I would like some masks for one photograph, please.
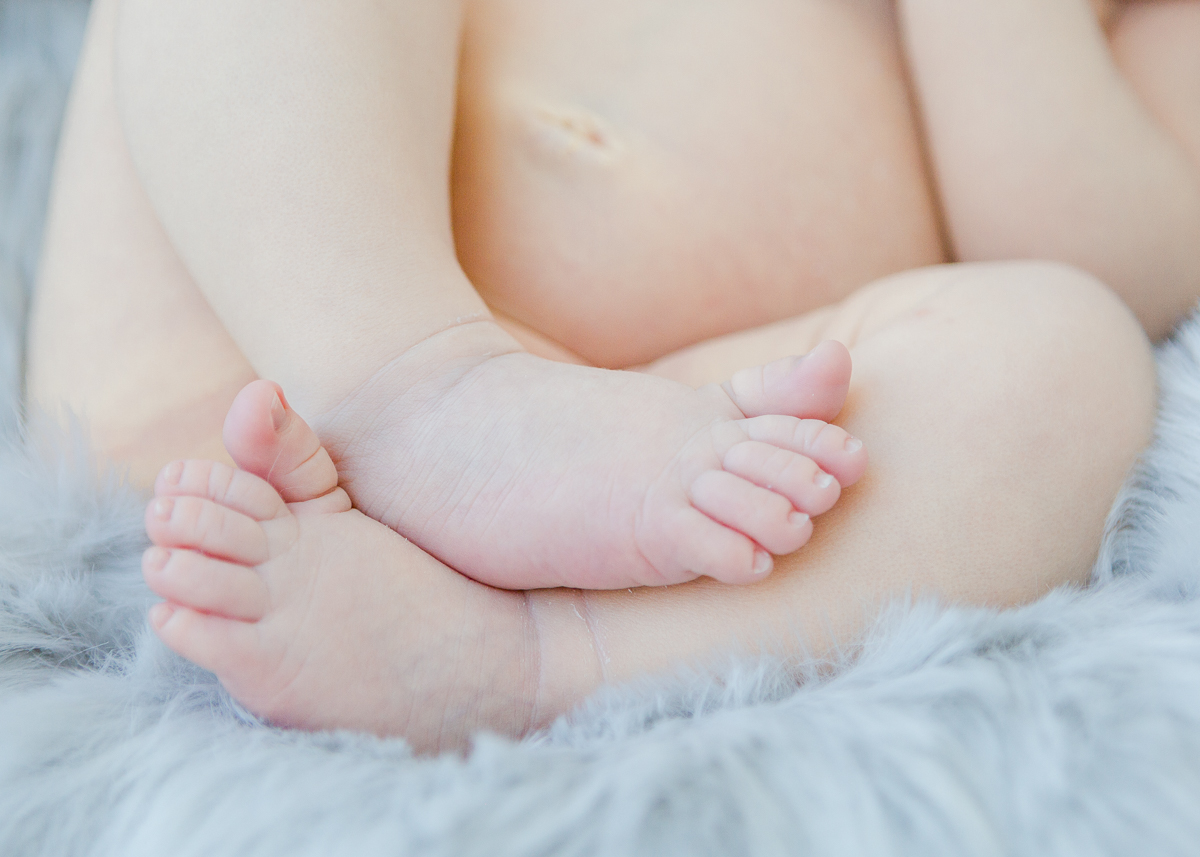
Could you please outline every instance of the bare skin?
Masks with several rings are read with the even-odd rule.
[[[280,724],[303,728],[356,728],[382,733],[400,730],[416,736],[421,747],[434,748],[443,729],[454,735],[451,746],[475,729],[502,721],[511,731],[525,728],[536,686],[530,682],[537,656],[522,596],[479,587],[439,564],[393,532],[352,509],[327,455],[321,460],[308,459],[296,471],[272,473],[292,500],[288,505],[267,482],[223,464],[195,461],[169,466],[157,482],[158,499],[147,511],[147,525],[160,546],[145,553],[144,570],[149,586],[171,600],[152,610],[151,622],[171,647],[218,675],[230,692],[250,709]],[[475,661],[486,684],[443,673],[441,659],[428,657],[446,646]],[[380,602],[389,604],[387,612],[370,609]]]
[[[247,471],[208,461],[173,462],[160,475],[145,520],[156,546],[146,552],[142,566],[149,586],[169,601],[151,610],[151,623],[171,648],[217,674],[229,691],[249,709],[279,724],[303,728],[357,728],[386,734],[398,730],[414,736],[422,748],[433,749],[444,729],[451,746],[480,726],[520,732],[529,727],[536,703],[538,640],[524,597],[474,584],[436,561],[386,527],[353,510],[329,456],[308,426],[283,403],[274,385],[259,380],[241,393],[226,423],[226,443]]]
[[[453,165],[453,229],[464,269],[489,306],[599,366],[621,367],[651,361],[695,342],[815,311],[892,272],[943,262],[1044,258],[1090,271],[1123,298],[1154,340],[1164,336],[1196,299],[1200,238],[1200,4],[1194,1],[1090,3],[1085,0],[772,0],[593,4],[556,0],[488,0],[467,6]]]
[[[771,570],[771,554],[789,554],[807,542],[813,508],[828,509],[827,498],[794,502],[813,483],[791,427],[744,418],[802,415],[803,368],[766,390],[759,374],[751,410],[716,390],[688,390],[642,376],[589,370],[530,355],[488,315],[486,273],[474,285],[455,264],[446,197],[425,170],[444,165],[456,82],[452,73],[462,15],[454,5],[300,4],[291,10],[269,3],[164,4],[125,0],[115,67],[123,127],[145,189],[198,284],[260,374],[285,380],[337,456],[344,484],[356,506],[480,582],[514,588],[566,585],[596,588],[679,583],[701,575],[744,584]],[[919,77],[929,63],[934,82],[919,91],[937,102],[927,113],[935,161],[943,154],[938,108],[969,117],[969,103],[939,82],[965,59],[939,56],[974,26],[988,33],[1038,24],[1051,45],[1084,49],[1088,34],[1111,66],[1092,8],[1077,0],[1040,12],[1016,2],[995,21],[976,10],[942,34],[935,24],[947,16],[928,0],[907,5],[904,23],[917,43],[910,51]],[[1144,118],[1132,94],[1114,91],[1099,73],[1080,77],[1069,53],[1057,73],[1073,102],[1100,105],[1064,130],[1072,140],[1098,133],[1117,148],[1098,151],[1095,170],[1148,159],[1162,169],[1128,176],[1132,187],[1172,191],[1191,166]],[[619,176],[652,151],[597,123],[582,135]],[[1170,196],[1169,223],[1196,226],[1181,237],[1200,239],[1200,193]],[[688,11],[683,31],[729,25],[730,7]],[[1059,107],[1008,98],[1018,116],[991,110],[1003,125]],[[1111,178],[1112,204],[1088,205],[1088,211],[1127,213],[1129,196]],[[980,145],[954,136],[950,152],[974,165]],[[1193,282],[1199,266],[1157,273],[1168,282]],[[322,336],[353,349],[332,354],[314,346]],[[512,8],[517,18],[539,14],[538,2]],[[1119,219],[1129,245],[1140,247],[1139,233]],[[575,132],[592,120],[578,112],[567,124]],[[328,300],[331,283],[358,284]],[[769,20],[742,12],[740,27]],[[747,441],[772,447],[743,455]],[[460,138],[470,139],[471,122],[462,120]],[[680,299],[662,316],[679,318]],[[575,296],[583,284],[564,272]],[[538,292],[521,281],[526,303]],[[316,311],[325,329],[309,330]],[[633,283],[656,282],[643,271]],[[952,160],[939,173],[955,177]]]
[[[423,25],[369,5],[351,13],[331,4],[306,7],[297,19],[288,12],[262,44],[225,39],[207,12],[188,24],[156,7],[126,3],[132,47],[117,54],[129,138],[150,176],[160,168],[164,134],[200,130],[149,107],[160,91],[144,85],[159,66],[178,67],[144,40],[160,29],[178,35],[181,24],[201,37],[183,48],[228,51],[228,72],[262,47],[270,56],[289,32],[300,46],[317,27],[326,36],[296,54],[287,48],[262,83],[299,99],[272,118],[249,116],[255,97],[224,101],[239,146],[261,137],[262,172],[235,190],[220,180],[201,193],[193,179],[217,165],[212,160],[181,181],[146,182],[168,224],[190,267],[199,270],[208,300],[239,315],[236,326],[289,342],[257,368],[268,372],[274,356],[293,355],[276,366],[282,377],[308,376],[298,393],[340,458],[342,480],[357,507],[478,581],[508,588],[567,586],[606,588],[680,583],[704,574],[729,583],[751,582],[772,570],[771,554],[791,554],[809,539],[812,517],[837,501],[832,482],[853,483],[866,465],[861,446],[833,473],[817,472],[797,420],[813,397],[834,400],[818,409],[828,419],[836,414],[849,379],[846,351],[740,373],[724,386],[696,390],[662,379],[566,364],[529,354],[490,317],[477,292],[446,255],[446,235],[431,225],[446,201],[435,201],[416,170],[448,155],[435,124],[424,137],[404,125],[414,114],[443,125],[417,81],[433,65],[451,66],[453,57],[436,54],[456,21],[449,6],[419,13],[431,38],[417,50],[395,52],[383,41]],[[331,250],[345,269],[337,279],[370,283],[323,307],[333,344],[356,343],[351,353],[317,358],[315,339],[278,328],[325,297],[311,291],[317,269],[332,274]],[[281,145],[292,147],[300,159],[295,177],[330,204],[327,210],[299,204],[295,216],[251,213],[280,186],[277,156]],[[384,130],[400,132],[406,157],[396,161],[344,149],[349,140],[381,143]],[[402,286],[403,312],[377,312],[371,294],[385,284]],[[242,297],[253,291],[280,301],[268,314],[242,313]],[[257,15],[277,12],[234,4],[224,10],[256,31]],[[183,213],[205,198],[225,210],[214,219]],[[295,239],[334,223],[341,225],[305,250]],[[376,232],[386,224],[401,225],[402,240],[385,239]],[[341,141],[328,136],[326,121],[340,125]],[[375,318],[387,319],[387,334],[373,326]],[[314,154],[337,169],[318,168]],[[275,264],[290,257],[289,274]],[[297,278],[282,290],[281,275]],[[180,194],[199,196],[180,206]]]
[[[828,342],[803,359],[790,358],[740,372],[724,384],[693,388],[649,375],[570,366],[514,351],[480,361],[474,353],[479,332],[456,327],[391,364],[326,419],[355,429],[345,448],[374,452],[344,456],[343,484],[354,487],[356,506],[478,581],[508,589],[562,586],[597,589],[682,583],[704,574],[727,583],[750,583],[771,571],[771,553],[788,555],[812,536],[812,517],[830,510],[844,486],[859,480],[867,464],[862,442],[810,414],[831,419],[841,410],[849,380],[849,355],[841,344]],[[422,373],[426,347],[441,349],[462,347],[451,381]],[[395,378],[408,379],[400,396],[391,392]]]
[[[327,437],[338,439],[342,481],[360,509],[479,582],[510,589],[568,586],[591,589],[677,584],[704,574],[727,583],[747,583],[771,572],[771,554],[789,554],[803,546],[812,534],[812,517],[830,510],[843,486],[859,480],[867,464],[862,442],[810,414],[831,420],[841,408],[849,381],[849,356],[843,345],[829,342],[804,358],[789,358],[740,372],[723,384],[694,388],[655,376],[563,364],[524,353],[492,323],[457,326],[431,337],[392,361],[321,418]],[[498,334],[495,347],[480,357],[480,341]]]
[[[1050,258],[1080,266],[1110,285],[1128,303],[1153,339],[1164,337],[1196,301],[1200,270],[1200,139],[1196,126],[1200,4],[1191,0],[1089,3],[1078,0],[1007,0],[1001,3],[948,0],[901,0],[898,4],[903,33],[954,256],[963,261],[1003,258]],[[1177,28],[1177,34],[1166,38],[1150,28]]]
[[[170,648],[217,674],[230,692],[251,710],[279,724],[309,729],[346,727],[408,736],[420,750],[458,748],[480,727],[517,735],[547,723],[603,681],[618,681],[722,651],[785,653],[796,644],[819,651],[847,639],[906,574],[906,570],[868,568],[851,580],[830,576],[821,562],[844,557],[845,544],[819,542],[818,562],[792,565],[792,574],[736,591],[690,586],[616,593],[585,592],[505,593],[467,580],[351,507],[329,454],[272,383],[258,380],[241,392],[225,422],[225,443],[241,471],[213,461],[173,462],[159,475],[145,521],[154,545],[143,558],[147,584],[167,601],[152,610],[151,623]],[[991,498],[1011,491],[1033,499],[1046,488],[1044,468],[1070,457],[1070,427],[1023,437],[1012,474],[1002,454],[973,497],[955,494],[954,506],[942,506],[935,518],[962,514],[1006,515]],[[975,530],[962,533],[966,578],[940,581],[940,593],[993,591],[1001,604],[1014,597],[1012,569],[984,562],[988,547],[1014,557],[1012,540],[980,545]],[[907,479],[894,472],[905,456],[885,455],[883,482],[905,487],[914,505],[930,500],[924,479]],[[873,522],[896,511],[886,487],[875,485],[853,511]],[[1025,413],[1029,398],[1060,394],[1047,363],[1040,390],[1016,387],[1004,403]],[[905,538],[904,569],[939,554],[910,541],[918,527],[892,531]],[[891,326],[936,329],[946,322],[945,309],[932,302],[915,319]],[[753,612],[727,614],[718,629],[704,626],[705,617],[724,614],[739,592],[752,594]],[[957,441],[993,457],[988,438],[970,436]],[[1045,520],[1026,516],[1022,536],[1044,532]],[[1064,550],[1072,540],[1038,538],[1038,549]],[[832,594],[839,589],[856,591],[860,599]],[[1059,555],[1069,565],[1081,559]]]
[[[387,616],[362,614],[383,652],[405,612],[410,659],[373,672],[396,680],[409,708],[373,696],[378,712],[335,708],[307,722],[403,733],[425,748],[460,746],[478,725],[517,735],[564,712],[597,686],[728,654],[815,652],[852,638],[883,601],[909,593],[993,606],[1020,603],[1062,583],[1085,581],[1110,500],[1151,430],[1154,372],[1144,336],[1125,309],[1091,277],[1058,264],[1026,263],[920,267],[956,258],[940,233],[957,234],[927,171],[897,28],[887,4],[809,2],[783,5],[713,5],[697,39],[665,5],[643,20],[618,5],[606,27],[575,28],[572,42],[547,7],[514,5],[547,15],[540,26],[483,3],[468,10],[457,120],[453,119],[453,76],[422,81],[423,100],[383,119],[353,163],[395,165],[397,148],[417,158],[420,169],[344,183],[338,173],[245,196],[245,175],[287,150],[322,165],[321,147],[289,149],[287,140],[243,151],[211,134],[160,143],[184,162],[227,157],[212,176],[172,190],[172,165],[149,148],[134,169],[112,92],[116,4],[97,0],[63,141],[33,332],[29,386],[36,401],[65,403],[92,416],[99,447],[147,482],[171,458],[220,458],[220,422],[238,390],[260,373],[278,378],[341,468],[347,439],[324,414],[410,343],[397,319],[422,299],[357,265],[380,244],[405,250],[390,269],[398,282],[439,283],[462,276],[454,252],[498,324],[531,353],[560,361],[642,369],[697,388],[836,339],[851,350],[856,373],[838,424],[871,448],[871,473],[841,497],[802,552],[781,558],[767,581],[734,589],[706,580],[664,589],[586,593],[557,589],[523,595],[500,593],[456,575],[402,539],[382,539],[342,605],[367,610],[371,585],[400,605]],[[1179,149],[1190,153],[1186,103],[1146,51],[1136,91]],[[1095,217],[1081,246],[1099,254],[1144,254],[1115,218]],[[620,77],[591,61],[633,55],[622,44],[665,59],[640,77]],[[410,51],[371,41],[386,53],[452,52],[454,21],[432,26]],[[150,75],[178,106],[217,92]],[[290,214],[320,210],[318,227],[266,217],[272,206]],[[1023,198],[1017,205],[1073,229],[1076,219]],[[717,57],[750,77],[723,85],[710,66]],[[1159,231],[1170,247],[1185,246],[1187,219]],[[1135,44],[1123,11],[1110,29],[1114,44]],[[452,198],[444,190],[452,123],[456,124]],[[412,140],[403,122],[415,114],[433,143]],[[394,587],[401,571],[409,573],[411,601]],[[1180,296],[1162,282],[1164,315]],[[290,723],[287,709],[263,705],[262,713]],[[229,217],[253,198],[248,225]],[[1150,197],[1118,201],[1157,210]],[[1091,181],[1126,169],[1118,162]]]

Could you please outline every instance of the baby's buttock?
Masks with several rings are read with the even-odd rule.
[[[945,261],[936,211],[889,0],[513,0],[480,0],[467,8],[453,166],[454,229],[461,263],[486,301],[502,316],[600,366],[621,367],[644,363],[697,341],[800,314],[836,301],[868,282],[895,271]]]

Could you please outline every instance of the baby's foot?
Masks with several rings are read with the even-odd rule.
[[[432,337],[387,366],[317,424],[356,507],[408,537],[446,563],[477,580],[503,588],[551,587],[609,588],[679,583],[704,574],[732,584],[757,580],[772,567],[771,555],[798,550],[812,535],[811,517],[829,510],[842,488],[861,477],[867,460],[859,442],[826,421],[839,411],[849,382],[849,355],[841,344],[827,342],[806,358],[791,358],[739,373],[727,383],[697,390],[654,376],[560,364],[515,351],[486,324],[468,324]],[[225,430],[231,452],[242,444],[238,403]],[[251,399],[274,393],[260,382],[243,393]]]
[[[347,728],[407,736],[420,749],[459,747],[480,727],[516,735],[528,728],[533,702],[521,695],[533,665],[524,598],[477,585],[437,562],[386,527],[352,510],[331,462],[310,429],[293,415],[286,415],[275,432],[268,402],[255,414],[243,408],[243,454],[275,460],[270,483],[252,474],[210,461],[174,462],[160,473],[145,524],[154,546],[146,551],[142,565],[146,582],[166,602],[151,609],[150,620],[159,637],[178,654],[215,673],[233,696],[254,713],[280,725],[314,729]]]

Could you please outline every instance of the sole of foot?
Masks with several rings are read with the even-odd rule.
[[[695,389],[655,376],[556,363],[521,352],[504,352],[501,340],[490,341],[487,325],[464,325],[430,338],[383,369],[316,423],[356,508],[396,530],[460,572],[497,588],[524,589],[561,586],[600,589],[681,583],[705,575],[727,583],[755,583],[773,568],[772,556],[799,550],[812,536],[812,519],[836,504],[842,488],[862,477],[867,461],[861,442],[830,422],[846,400],[851,357],[842,345],[828,341],[804,357],[788,358],[737,373],[727,383]],[[227,423],[226,442],[231,450],[247,443],[238,418]],[[244,394],[254,401],[268,394],[253,385]]]

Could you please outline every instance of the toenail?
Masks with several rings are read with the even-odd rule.
[[[755,552],[753,572],[757,577],[765,574],[771,570],[772,564],[772,558],[770,554],[765,551],[760,549]]]
[[[148,618],[153,627],[157,629],[161,629],[171,617],[174,612],[174,608],[166,602],[162,602],[151,607],[148,614]]]
[[[789,524],[796,528],[800,528],[806,525],[810,521],[810,516],[807,514],[799,512],[791,512],[788,518]]]
[[[164,548],[158,547],[152,547],[145,552],[144,557],[145,567],[149,570],[158,572],[162,571],[170,557],[170,552]]]
[[[172,499],[168,498],[158,498],[154,504],[154,512],[157,517],[162,520],[168,520],[171,516],[174,504]]]
[[[282,430],[286,421],[286,410],[281,399],[280,395],[276,392],[271,405],[271,416],[274,429],[277,433]]]
[[[859,451],[863,446],[862,441],[852,436],[846,440],[844,447],[846,452],[853,453]]]
[[[170,485],[179,485],[184,467],[183,461],[176,461],[169,464],[163,471],[165,480]]]
[[[823,489],[829,487],[834,481],[833,477],[829,474],[819,470],[814,474],[813,481],[817,487]]]

